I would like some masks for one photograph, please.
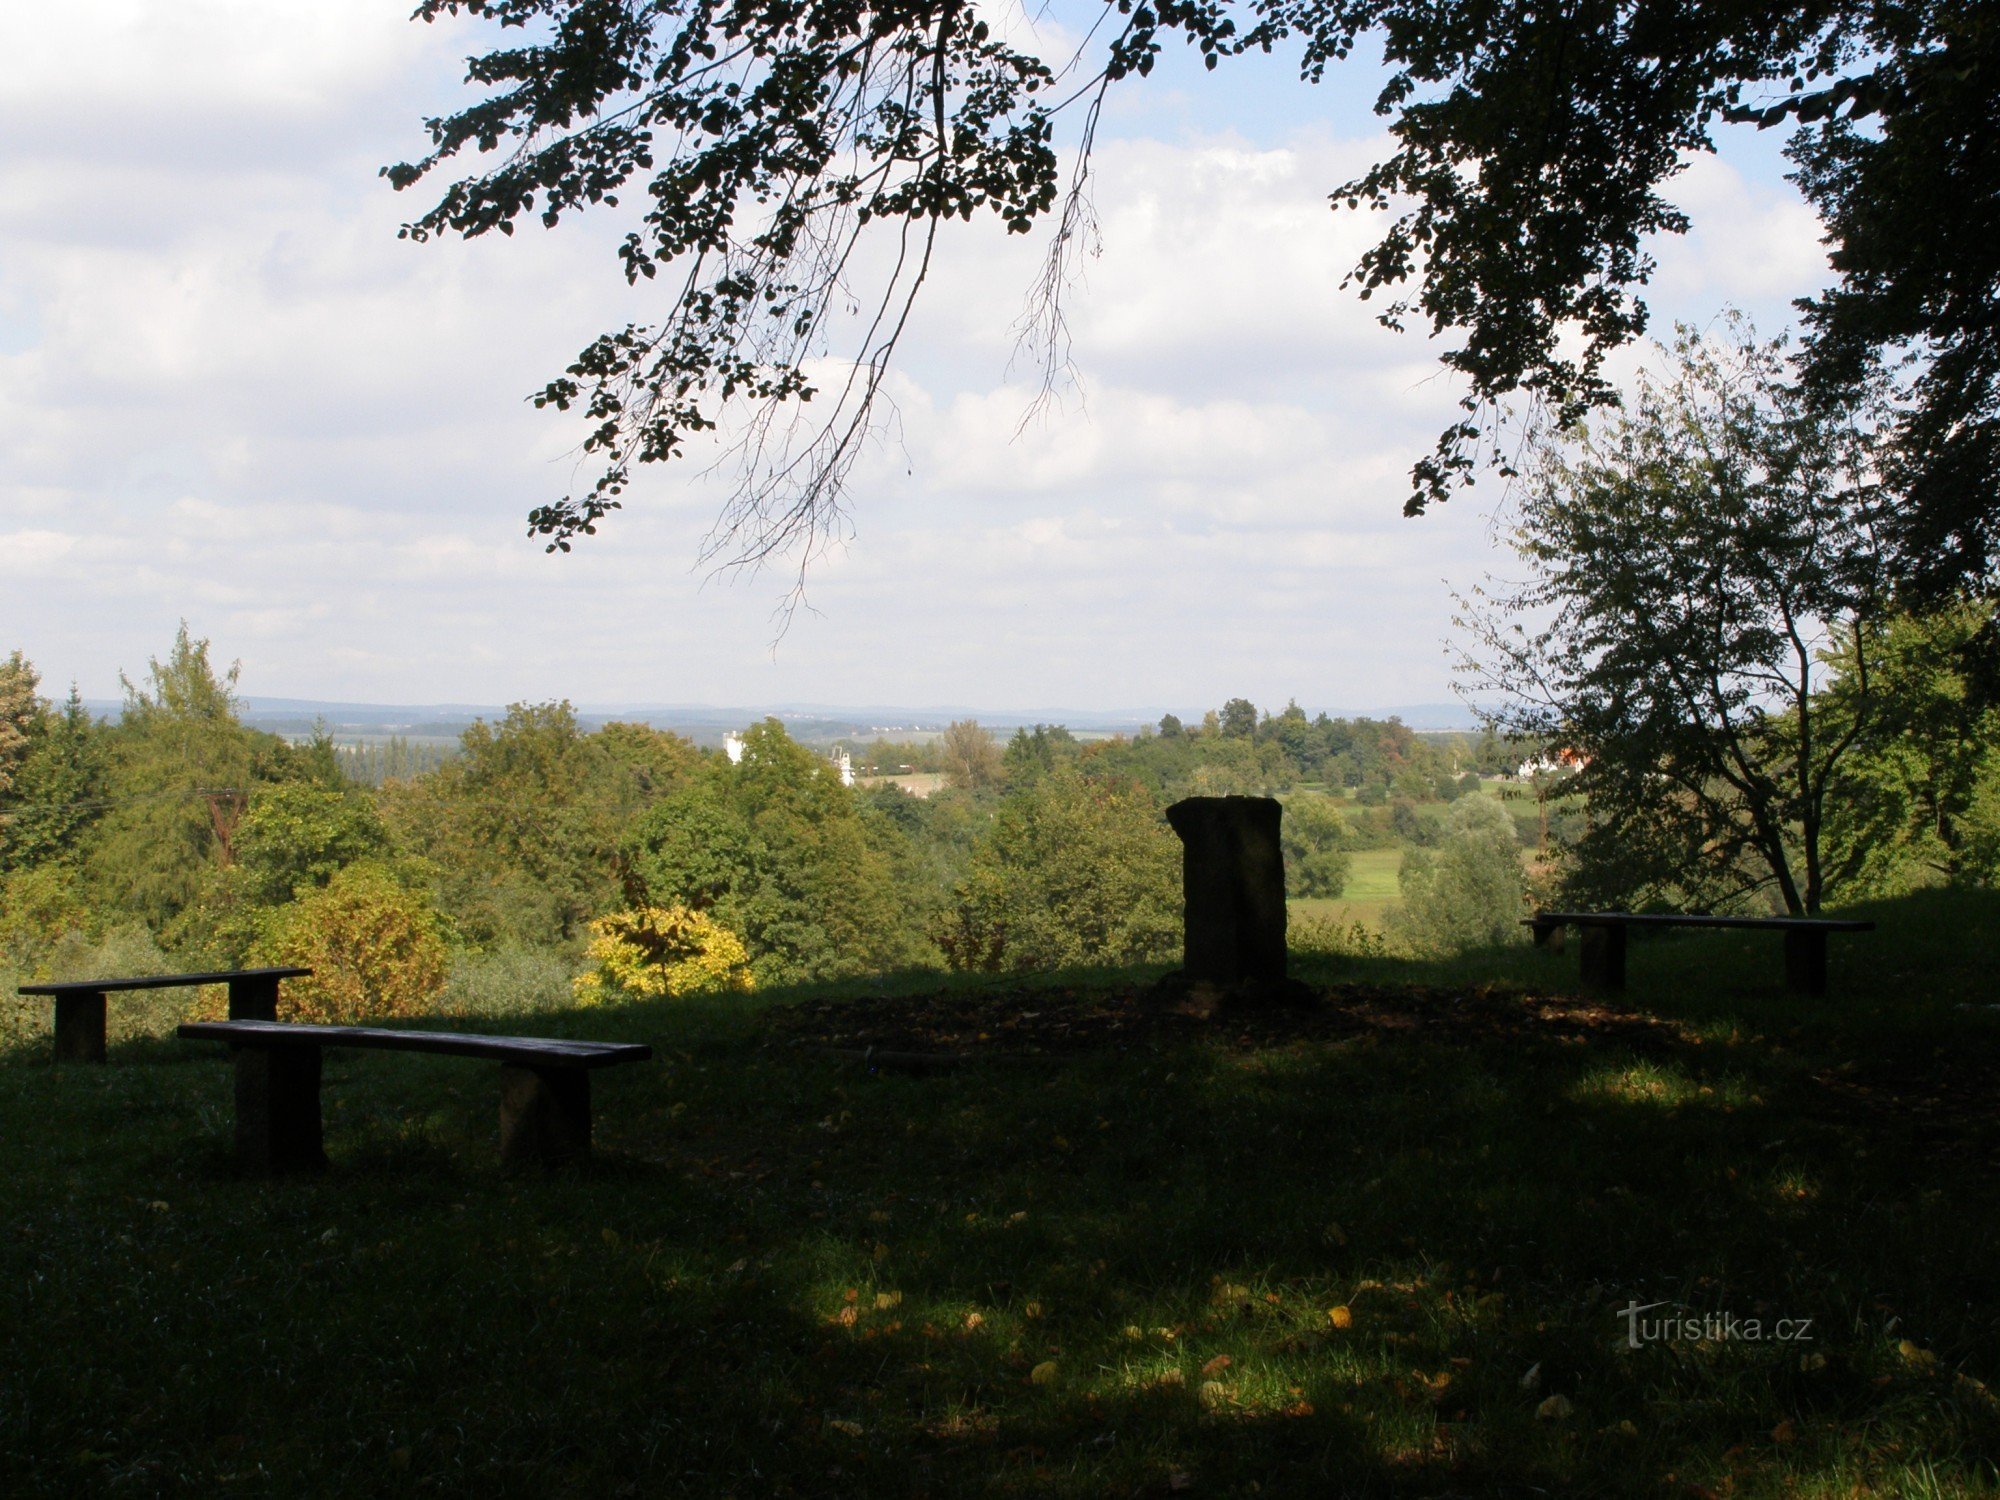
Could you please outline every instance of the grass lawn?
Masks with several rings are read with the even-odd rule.
[[[1684,934],[1631,947],[1632,991],[1615,1005],[1568,995],[1576,959],[1514,948],[1433,966],[1364,959],[1318,974],[1331,998],[1318,1016],[1207,1024],[1149,1016],[1130,997],[1151,974],[1069,975],[1019,989],[923,981],[795,996],[553,1012],[510,1029],[652,1042],[657,1059],[597,1078],[598,1161],[585,1170],[509,1177],[497,1168],[491,1065],[395,1054],[328,1053],[326,1175],[274,1183],[240,1178],[229,1161],[230,1073],[217,1048],[150,1039],[116,1044],[108,1067],[54,1067],[35,1044],[0,1055],[0,1494],[39,1495],[1453,1495],[1814,1496],[1991,1494],[2000,1450],[1995,1064],[2000,899],[1936,893],[1868,909],[1883,930],[1834,944],[1835,995],[1817,1004],[1784,998],[1769,934]],[[876,1043],[967,1058],[919,1077],[872,1072],[840,1055]],[[1628,1304],[1683,1321],[1628,1348]]]
[[[1356,851],[1352,854],[1348,881],[1340,898],[1295,898],[1287,903],[1293,918],[1332,920],[1341,923],[1360,921],[1378,926],[1389,909],[1401,902],[1398,877],[1405,851],[1399,848]]]

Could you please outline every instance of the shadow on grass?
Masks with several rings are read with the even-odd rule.
[[[1150,975],[1062,975],[1027,991],[929,975],[743,1001],[620,1006],[461,1026],[650,1041],[657,1061],[596,1080],[600,1159],[585,1170],[522,1178],[497,1171],[492,1080],[462,1060],[329,1053],[327,1176],[267,1185],[227,1166],[228,1070],[173,1044],[129,1044],[103,1070],[0,1064],[0,1137],[11,1227],[0,1247],[0,1468],[10,1493],[976,1494],[1962,1494],[1991,1486],[2000,1433],[1995,1401],[1994,1182],[1985,1117],[1906,1086],[1992,1065],[1985,997],[1995,902],[1938,896],[1882,908],[1883,930],[1835,956],[1836,994],[1817,1006],[1778,995],[1776,946],[1703,939],[1635,947],[1628,1003],[1601,1011],[1564,1000],[1565,962],[1522,950],[1433,965],[1351,964],[1321,1028],[1140,1028],[1121,1041],[914,1078],[870,1073],[788,1044],[812,1007],[953,1012],[974,1044],[1027,1007],[1107,1005]],[[1651,1302],[1683,1323],[1631,1349],[1623,1307]],[[1497,975],[1529,994],[1473,992]]]

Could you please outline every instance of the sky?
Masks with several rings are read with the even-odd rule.
[[[1202,71],[1177,59],[1113,99],[1100,134],[1095,199],[1103,245],[1068,304],[1079,389],[1027,425],[1032,380],[1011,356],[1043,242],[972,225],[947,237],[893,381],[894,419],[855,472],[851,536],[807,573],[807,606],[779,633],[789,569],[719,578],[697,563],[727,485],[678,465],[644,471],[619,512],[565,557],[526,535],[526,512],[579,486],[581,422],[526,403],[595,333],[660,311],[622,280],[611,222],[416,245],[395,232],[432,200],[390,191],[377,169],[422,153],[421,121],[462,99],[463,57],[491,44],[479,26],[412,24],[407,0],[73,0],[0,8],[0,652],[21,648],[52,691],[110,699],[188,624],[252,695],[386,703],[835,704],[1198,713],[1239,695],[1269,707],[1365,709],[1449,699],[1452,595],[1510,568],[1489,487],[1413,521],[1401,515],[1408,469],[1457,409],[1427,338],[1386,333],[1341,281],[1375,232],[1366,217],[1331,213],[1325,195],[1386,150],[1366,61],[1310,88],[1278,57]],[[1697,231],[1658,246],[1655,328],[1742,307],[1770,334],[1827,275],[1817,222],[1783,178],[1775,141],[1737,130],[1675,183]]]

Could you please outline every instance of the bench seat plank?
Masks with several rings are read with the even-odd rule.
[[[1704,927],[1795,931],[1848,932],[1873,931],[1876,925],[1872,920],[1778,917],[1748,917],[1694,914],[1595,912],[1560,912],[1550,911],[1522,920],[1522,925],[1538,927],[1558,924],[1607,927],[1616,926]]]
[[[534,1068],[593,1068],[652,1058],[652,1048],[647,1044],[598,1042],[549,1038],[507,1037],[351,1026],[249,1021],[183,1023],[176,1031],[182,1038],[221,1040],[247,1046],[313,1045],[414,1051],[482,1058]]]
[[[17,994],[54,996],[163,988],[188,987],[230,983],[241,979],[266,980],[309,976],[313,970],[292,966],[113,979],[30,983],[18,986]]]
[[[74,1061],[101,1064],[106,1061],[108,993],[226,984],[228,991],[228,1016],[233,1021],[255,1020],[276,1021],[279,980],[312,975],[312,969],[290,966],[105,979],[37,982],[16,986],[18,995],[53,997],[55,1004],[55,1057],[60,1062]]]

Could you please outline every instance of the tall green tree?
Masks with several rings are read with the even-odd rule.
[[[1351,867],[1350,836],[1345,819],[1331,798],[1313,795],[1294,796],[1285,804],[1281,826],[1281,841],[1288,896],[1336,898],[1345,890]]]
[[[957,789],[983,791],[997,787],[1004,775],[1002,753],[991,732],[980,726],[976,720],[968,719],[949,724],[940,739],[939,750],[951,785]]]
[[[384,796],[384,809],[394,840],[435,867],[439,905],[455,920],[462,935],[478,943],[567,941],[580,935],[587,920],[628,904],[621,850],[631,823],[693,773],[697,755],[686,741],[643,726],[613,725],[587,735],[568,702],[512,705],[499,723],[476,722],[463,733],[459,755],[414,781],[397,785]]]
[[[1863,625],[1839,638],[1828,662],[1833,674],[1822,711],[1831,722],[1852,722],[1860,732],[1842,766],[1826,820],[1830,864],[1851,872],[1851,888],[1867,894],[1895,894],[1927,884],[1989,884],[2000,877],[1993,855],[2000,833],[1992,818],[2000,808],[2000,682],[1993,677],[1995,608],[1991,601],[1963,601],[1920,615],[1903,614]]]
[[[60,709],[44,712],[27,727],[26,748],[8,792],[0,796],[0,871],[35,867],[60,861],[74,870],[83,863],[91,830],[102,815],[107,794],[107,732],[86,710],[74,685]]]
[[[1083,752],[1083,746],[1065,726],[1036,723],[1032,728],[1018,727],[1008,744],[1002,762],[1005,781],[1011,788],[1026,788],[1063,765],[1076,763]]]
[[[14,781],[31,748],[33,732],[41,725],[47,706],[38,694],[40,676],[18,649],[4,661],[0,661],[0,799],[6,798],[13,788]]]
[[[904,828],[869,809],[828,760],[793,741],[775,719],[745,730],[739,764],[711,756],[694,779],[658,803],[632,827],[628,842],[630,866],[648,902],[706,912],[742,938],[759,984],[784,984],[886,971],[934,959],[920,927],[926,904],[912,884],[918,875]]]
[[[1665,369],[1643,380],[1630,414],[1540,447],[1524,483],[1512,543],[1531,575],[1524,588],[1474,602],[1463,618],[1474,690],[1497,695],[1496,727],[1568,751],[1576,768],[1565,784],[1589,800],[1589,828],[1568,847],[1570,891],[1581,900],[1707,907],[1769,891],[1789,913],[1814,912],[1844,871],[1828,867],[1824,834],[1829,793],[1867,718],[1871,661],[1856,658],[1853,710],[1829,718],[1817,693],[1827,677],[1821,658],[1836,636],[1876,617],[1882,602],[1882,560],[1874,522],[1877,506],[1867,427],[1804,402],[1788,384],[1781,354],[1742,331],[1714,343],[1683,329]]]
[[[1513,821],[1497,798],[1481,794],[1463,798],[1452,805],[1436,848],[1412,848],[1398,871],[1402,904],[1392,918],[1393,931],[1421,954],[1449,954],[1519,939],[1526,885]]]
[[[1514,449],[1496,434],[1501,412],[1520,397],[1569,424],[1617,398],[1604,361],[1645,331],[1651,237],[1689,227],[1669,184],[1729,120],[1792,130],[1801,179],[1828,227],[1838,287],[1815,307],[1814,364],[1826,383],[1851,384],[1869,361],[1902,353],[1914,360],[1906,493],[1913,537],[1948,537],[1956,569],[1988,563],[2000,488],[1995,482],[1996,301],[2000,31],[1991,7],[1954,0],[1748,0],[1702,7],[1653,0],[1207,0],[1163,5],[1110,0],[1076,56],[1042,57],[987,4],[929,0],[885,11],[838,0],[634,7],[592,0],[422,0],[422,20],[469,15],[494,23],[496,45],[469,68],[480,95],[428,123],[429,154],[384,171],[398,190],[465,169],[404,231],[417,239],[546,225],[625,196],[646,206],[617,249],[628,281],[662,285],[656,316],[597,337],[536,401],[585,413],[591,486],[533,511],[530,528],[563,549],[614,509],[637,464],[670,459],[744,403],[762,437],[725,518],[723,559],[819,540],[835,525],[891,359],[948,222],[989,216],[1016,233],[1047,226],[1051,250],[1030,315],[1052,374],[1067,362],[1059,295],[1094,242],[1092,140],[1108,92],[1148,74],[1164,47],[1188,45],[1212,68],[1243,52],[1290,48],[1311,83],[1358,51],[1382,57],[1388,153],[1347,184],[1328,184],[1336,207],[1381,212],[1384,232],[1348,277],[1392,325],[1427,322],[1463,385],[1463,415],[1413,467],[1410,509],[1421,510]],[[875,271],[835,382],[812,373],[864,266]],[[782,408],[812,399],[820,420],[791,427]],[[1059,151],[1058,122],[1074,117],[1074,151]]]
[[[143,684],[121,676],[125,689],[123,712],[110,741],[109,802],[91,858],[95,883],[125,912],[158,928],[196,896],[210,872],[233,861],[233,834],[262,761],[266,767],[280,757],[274,745],[259,746],[236,717],[236,664],[219,674],[211,662],[209,641],[194,639],[182,621],[166,659],[153,659]]]
[[[1168,958],[1179,944],[1180,851],[1154,800],[1143,788],[1125,781],[1085,778],[1075,767],[1063,766],[1006,798],[990,830],[978,845],[943,919],[938,941],[954,968],[985,970],[1028,970],[1087,964],[1120,964]]]

